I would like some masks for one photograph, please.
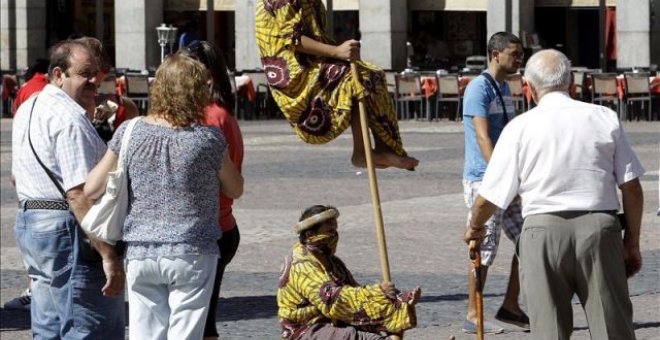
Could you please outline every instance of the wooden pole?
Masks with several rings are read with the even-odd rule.
[[[376,224],[376,228],[381,265],[382,279],[386,282],[391,282],[388,257],[386,243],[382,214],[380,203],[376,174],[372,158],[371,149],[372,151],[365,104],[363,101],[359,101],[359,106],[361,129],[365,153],[373,206],[374,219]],[[351,63],[351,68],[353,77],[358,85],[362,86],[359,82],[359,74],[355,63]]]
[[[383,282],[391,282],[385,234],[377,181],[375,169],[372,158],[372,150],[367,118],[366,108],[364,103],[361,99],[358,103],[360,116],[361,130],[364,147],[372,200],[374,217],[376,228],[382,276]],[[362,86],[359,80],[359,75],[355,62],[351,62],[351,69],[354,80],[357,86]],[[394,335],[390,335],[393,340],[401,339],[401,337]]]
[[[481,280],[481,266],[480,245],[475,240],[471,240],[469,244],[469,248],[470,258],[473,264],[474,269],[475,281],[475,290],[474,294],[476,302],[477,316],[477,340],[484,340],[483,323],[484,319],[483,312],[483,286]]]

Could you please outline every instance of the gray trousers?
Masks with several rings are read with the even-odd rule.
[[[517,249],[520,260],[522,286],[527,297],[531,331],[534,339],[569,339],[573,329],[573,313],[571,301],[576,293],[586,314],[592,339],[611,339],[631,340],[635,338],[632,320],[632,305],[630,301],[623,257],[623,245],[620,224],[615,214],[603,212],[561,212],[528,216],[525,220]]]

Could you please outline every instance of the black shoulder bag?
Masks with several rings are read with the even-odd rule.
[[[508,114],[506,110],[506,106],[501,93],[499,89],[499,86],[493,77],[487,72],[483,72],[482,75],[488,80],[494,88],[502,106],[503,113],[504,125],[505,126],[508,124],[509,120]]]
[[[102,257],[94,247],[88,237],[82,230],[78,230],[79,234],[78,240],[80,255],[85,261],[92,263],[97,263],[102,262]],[[28,125],[28,141],[36,159],[61,194],[65,202],[67,202],[66,194],[63,188],[56,179],[54,174],[45,166],[38,156],[31,141],[31,121],[35,105],[38,99],[38,94],[31,107]]]

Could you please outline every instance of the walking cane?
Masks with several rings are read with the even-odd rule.
[[[367,115],[364,101],[358,100],[362,136],[365,151],[365,155],[372,198],[374,218],[376,224],[376,228],[382,275],[383,282],[391,282],[386,242],[382,214],[380,203],[376,174],[372,159],[371,148],[371,142],[368,127]],[[357,86],[362,86],[359,80],[359,75],[355,61],[351,62],[351,69],[354,80]],[[402,338],[393,334],[391,337],[394,340],[398,340]]]
[[[483,315],[483,286],[481,280],[481,267],[480,244],[475,240],[471,240],[469,244],[469,253],[470,259],[473,263],[475,279],[475,291],[474,293],[476,302],[477,316],[477,340],[484,340],[483,323],[484,318]]]

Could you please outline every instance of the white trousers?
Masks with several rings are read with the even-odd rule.
[[[129,338],[137,340],[150,339],[202,339],[218,259],[218,255],[186,255],[184,256],[171,256],[133,260],[128,260],[126,273],[128,290],[129,312]]]

